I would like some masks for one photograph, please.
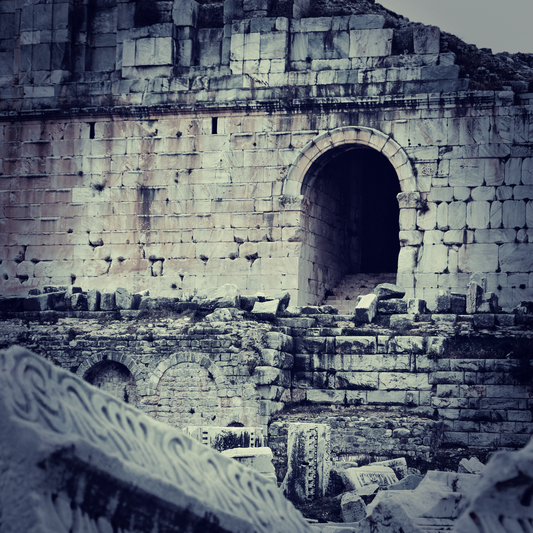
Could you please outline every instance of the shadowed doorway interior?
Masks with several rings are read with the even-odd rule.
[[[308,255],[310,262],[309,292],[319,301],[346,275],[364,273],[396,273],[399,249],[399,209],[396,196],[401,190],[396,172],[386,157],[374,149],[352,145],[329,150],[322,158],[318,159],[308,173],[303,185],[302,192],[308,200]]]

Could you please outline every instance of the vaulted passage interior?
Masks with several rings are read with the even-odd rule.
[[[126,366],[118,362],[111,360],[104,360],[96,364],[87,371],[83,377],[86,381],[121,400],[134,405],[138,405],[138,399],[136,382],[134,377]]]
[[[306,219],[307,238],[305,256],[308,261],[308,283],[311,300],[319,302],[327,291],[332,289],[346,274],[396,272],[399,249],[399,209],[396,196],[401,190],[395,170],[385,156],[373,149],[361,146],[345,145],[331,150],[315,162],[304,180],[302,191],[307,200]]]

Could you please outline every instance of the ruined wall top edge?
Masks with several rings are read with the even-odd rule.
[[[462,77],[453,53],[441,53],[439,28],[416,26],[406,35],[386,26],[382,15],[362,15],[310,18],[260,17],[255,13],[242,12],[244,19],[224,24],[222,28],[197,28],[198,5],[195,1],[177,2],[161,12],[157,23],[141,26],[136,17],[136,2],[106,3],[104,7],[79,6],[68,2],[17,6],[12,2],[1,0],[2,20],[0,27],[0,113],[80,109],[88,107],[147,106],[191,107],[199,104],[222,107],[240,102],[276,102],[276,106],[300,106],[330,103],[350,105],[358,101],[396,101],[395,105],[410,105],[407,101],[415,95],[465,94],[469,87],[468,79]],[[501,97],[489,92],[477,93],[476,98],[513,100],[512,92],[503,92]],[[225,19],[230,16],[226,1]]]

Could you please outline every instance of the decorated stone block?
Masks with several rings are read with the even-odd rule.
[[[70,372],[57,368],[43,358],[19,347],[0,352],[0,460],[3,467],[3,481],[0,496],[3,529],[16,533],[32,531],[112,531],[115,527],[125,531],[159,528],[168,532],[214,530],[228,533],[265,532],[310,532],[311,528],[271,481],[255,471],[196,442],[182,432],[154,420],[147,415],[89,384]],[[30,497],[31,504],[20,505]]]
[[[324,496],[327,488],[331,466],[330,451],[330,436],[331,430],[329,426],[324,424],[296,423],[289,424],[287,447],[288,447],[288,469],[281,488],[288,499],[295,502],[303,502],[316,499]]]

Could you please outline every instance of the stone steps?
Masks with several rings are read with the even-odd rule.
[[[346,275],[333,290],[334,294],[327,297],[324,303],[338,308],[340,314],[351,314],[354,312],[355,302],[358,296],[368,294],[378,285],[382,283],[396,283],[396,273],[361,273]]]

